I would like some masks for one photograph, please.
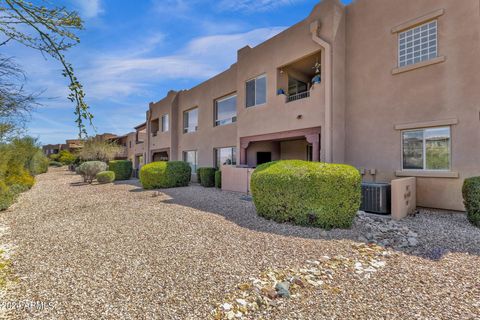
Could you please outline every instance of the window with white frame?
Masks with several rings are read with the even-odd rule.
[[[398,50],[398,63],[399,67],[402,67],[429,60],[436,58],[438,54],[437,20],[435,20],[407,30],[399,33],[398,38],[399,45]]]
[[[266,96],[267,80],[266,75],[262,75],[258,77],[250,80],[246,82],[246,108],[266,103]]]
[[[195,173],[198,165],[198,158],[196,149],[191,151],[184,151],[183,154],[183,160],[189,164],[191,168],[193,173]]]
[[[164,114],[161,118],[161,128],[162,132],[168,132],[169,130],[169,118],[168,114]]]
[[[236,94],[235,94],[215,101],[215,108],[214,112],[215,116],[215,126],[225,125],[231,123],[236,122],[237,118],[236,108],[237,98]]]
[[[194,108],[184,112],[183,116],[184,128],[184,133],[196,132],[198,129],[198,108]]]
[[[451,132],[450,127],[439,127],[435,128],[419,129],[404,131],[402,133],[402,156],[403,154],[402,166],[404,170],[450,170],[451,164]]]
[[[227,147],[223,148],[216,148],[215,151],[215,165],[218,169],[219,168],[223,165],[236,165],[236,147]]]

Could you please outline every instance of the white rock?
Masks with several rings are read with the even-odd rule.
[[[242,299],[236,299],[236,302],[241,306],[246,306],[247,304],[246,300]]]
[[[228,303],[225,303],[221,306],[223,310],[228,311],[232,309],[232,305]]]

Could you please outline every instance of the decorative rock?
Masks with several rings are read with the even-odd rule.
[[[232,305],[228,303],[225,303],[221,306],[224,311],[230,311],[232,309]]]
[[[278,296],[283,297],[289,298],[290,296],[289,288],[290,284],[289,282],[282,282],[276,284],[275,289],[277,292]]]
[[[276,299],[278,295],[276,290],[275,290],[271,288],[262,288],[262,290],[261,290],[264,295],[270,299]]]
[[[410,247],[414,247],[418,246],[418,242],[417,238],[411,237],[409,238],[408,239],[408,244]]]
[[[245,307],[247,304],[246,300],[242,299],[237,299],[234,301],[238,302],[236,303],[243,307]]]

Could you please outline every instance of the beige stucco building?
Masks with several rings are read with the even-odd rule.
[[[148,106],[144,148],[145,161],[172,160],[186,160],[194,167],[232,165],[251,167],[270,160],[291,159],[347,163],[359,168],[365,181],[390,181],[398,177],[417,176],[417,202],[419,206],[463,210],[461,188],[464,178],[480,174],[480,41],[480,0],[452,0],[358,0],[345,7],[337,0],[324,0],[317,4],[307,18],[255,47],[245,47],[238,50],[237,60],[229,69],[189,90],[170,91],[165,98]]]

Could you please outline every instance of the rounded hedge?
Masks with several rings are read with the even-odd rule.
[[[140,169],[139,179],[144,189],[168,188],[188,186],[191,178],[191,168],[188,163],[181,161],[161,161],[157,162],[153,162],[145,165]]]
[[[215,185],[215,173],[216,169],[215,168],[207,167],[203,167],[198,169],[200,180],[200,184],[205,187],[214,187]]]
[[[295,160],[286,160],[263,164],[257,167],[251,178],[251,190],[258,215],[280,222],[290,222],[295,224],[319,227],[327,229],[336,228],[346,228],[350,227],[360,206],[361,198],[361,177],[357,169],[349,165],[333,164]]]
[[[104,171],[97,173],[96,177],[97,181],[101,184],[111,183],[111,182],[115,181],[115,172],[111,171]]]
[[[49,164],[49,166],[56,167],[62,167],[63,165],[63,164],[57,161],[50,161]]]
[[[221,188],[221,171],[219,170],[218,169],[215,173],[215,187],[217,188]]]
[[[462,189],[462,193],[467,214],[468,219],[474,226],[480,227],[480,177],[473,177],[471,178],[465,179]]]
[[[118,180],[127,180],[131,178],[132,173],[133,169],[133,165],[131,161],[129,160],[111,160],[113,161],[109,161],[109,171],[113,171],[115,174],[115,179]]]

